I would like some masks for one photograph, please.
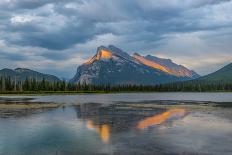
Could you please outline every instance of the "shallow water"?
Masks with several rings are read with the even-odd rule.
[[[141,101],[149,100],[149,105],[156,104],[155,99],[172,100],[203,100],[185,95],[175,94],[165,94],[169,98],[163,98],[158,94],[147,94],[128,94],[88,95],[62,96],[45,96],[37,97],[32,101],[42,101],[66,103],[82,103],[79,105],[62,107],[48,110],[42,112],[29,114],[18,117],[0,118],[0,154],[6,155],[9,154],[39,154],[47,155],[54,154],[120,154],[202,154],[228,154],[232,154],[232,108],[213,107],[208,105],[196,108],[190,108],[177,105],[171,108],[165,106],[157,107],[149,106]],[[217,101],[232,101],[231,95],[222,95]],[[198,94],[194,96],[202,96],[207,101],[215,101],[205,95]],[[120,103],[120,101],[130,102],[132,103]],[[140,103],[133,104],[135,100]]]
[[[126,93],[106,94],[93,94],[73,95],[57,95],[37,96],[17,96],[17,98],[25,98],[25,97],[29,98],[33,98],[37,99],[35,101],[51,102],[62,103],[87,103],[91,102],[100,103],[111,103],[117,101],[128,101],[133,102],[151,100],[182,100],[205,101],[226,102],[232,102],[232,93],[182,93],[176,92],[174,93]],[[13,96],[7,96],[7,98],[16,98]]]

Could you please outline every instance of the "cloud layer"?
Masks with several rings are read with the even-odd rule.
[[[54,74],[60,77],[70,77],[75,73],[76,67],[89,57],[94,54],[97,46],[104,45],[113,44],[121,48],[130,53],[137,52],[145,54],[151,54],[172,59],[178,63],[183,64],[192,69],[202,74],[206,74],[215,70],[232,61],[232,46],[231,42],[232,38],[232,1],[228,0],[136,0],[130,1],[118,0],[34,0],[0,0],[0,68],[9,67],[13,68],[18,67],[26,67]]]

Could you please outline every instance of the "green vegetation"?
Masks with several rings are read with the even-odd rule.
[[[125,92],[213,92],[218,91],[227,92],[232,91],[232,83],[228,82],[211,82],[204,80],[196,80],[166,84],[157,85],[153,86],[131,85],[119,85],[115,86],[107,85],[92,85],[82,84],[84,85],[78,84],[68,83],[64,81],[58,82],[49,82],[44,80],[40,81],[36,81],[35,79],[27,79],[23,82],[17,81],[12,80],[10,77],[6,78],[1,77],[0,80],[0,93],[3,94],[61,94],[84,93],[102,93]]]
[[[160,86],[159,90],[162,91],[166,91],[183,92],[231,92],[232,90],[232,82],[216,81],[199,80],[190,80],[192,81],[178,82],[169,84],[161,85]]]
[[[224,82],[231,83],[232,83],[232,63],[228,65],[215,72],[205,76],[199,78],[199,80],[202,80],[214,82],[226,83]]]
[[[165,84],[155,85],[146,85],[148,86],[140,85],[111,85],[107,84],[103,85],[92,85],[76,83],[70,83],[65,81],[53,80],[54,82],[49,81],[44,78],[37,81],[38,78],[25,78],[25,80],[17,80],[17,78],[11,78],[11,76],[4,76],[0,77],[0,94],[62,94],[85,93],[103,93],[126,92],[232,92],[232,63],[213,73],[199,78],[195,80]]]

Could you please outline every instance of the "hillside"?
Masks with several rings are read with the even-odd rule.
[[[34,79],[38,81],[42,81],[43,79],[50,82],[57,82],[61,80],[57,77],[53,75],[45,74],[39,72],[24,68],[20,68],[14,69],[15,70],[5,68],[5,69],[0,70],[0,77],[5,77],[5,78],[9,77],[13,80],[20,81],[25,81],[27,79]]]
[[[202,80],[212,82],[232,82],[232,63],[229,64],[215,72],[199,78],[196,80]]]

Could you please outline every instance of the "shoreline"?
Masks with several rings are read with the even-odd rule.
[[[3,96],[38,96],[55,95],[77,95],[94,94],[109,94],[132,93],[232,93],[232,91],[201,91],[203,92],[195,91],[59,91],[55,92],[51,91],[29,91],[25,92],[0,92],[0,97]]]
[[[218,108],[228,109],[232,109],[232,102],[225,102],[195,101],[164,101],[160,100],[160,101],[156,100],[158,101],[151,101],[145,102],[147,101],[133,102],[123,102],[113,103],[106,106],[109,106],[114,105],[121,109],[138,109],[142,108],[151,109],[173,109],[180,108],[185,109],[189,111],[196,110],[209,110],[211,111]],[[0,118],[5,118],[18,117],[25,116],[50,110],[61,108],[65,109],[63,108],[74,106],[79,106],[82,104],[78,103],[74,104],[74,103],[67,104],[63,103],[47,102],[34,102],[32,98],[27,100],[23,98],[24,99],[7,99],[0,102]]]

